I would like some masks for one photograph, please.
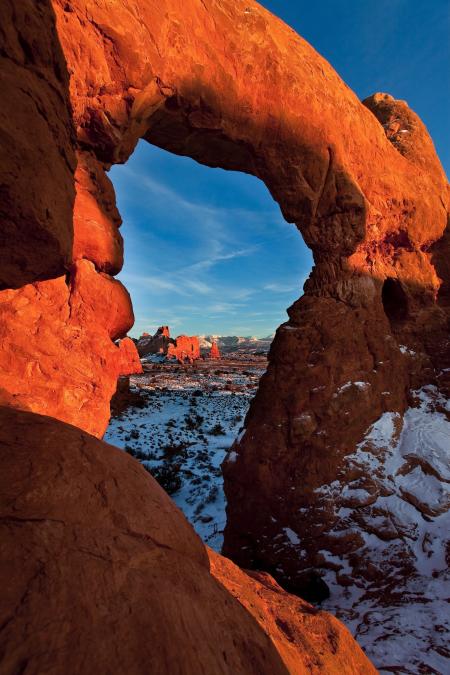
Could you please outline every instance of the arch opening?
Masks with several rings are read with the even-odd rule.
[[[264,183],[251,174],[211,167],[141,140],[125,165],[114,165],[109,173],[116,192],[117,205],[123,221],[121,232],[125,240],[124,266],[117,278],[123,282],[132,297],[136,320],[130,335],[136,338],[144,331],[151,332],[166,324],[173,330],[187,334],[209,334],[266,337],[287,319],[286,310],[302,293],[302,287],[312,268],[312,254],[296,227],[286,222]]]

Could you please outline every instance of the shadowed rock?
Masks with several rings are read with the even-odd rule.
[[[225,674],[346,673],[351,674],[376,672],[345,628],[334,618],[292,598],[293,605],[288,616],[289,597],[274,585],[272,591],[239,572],[232,563],[214,556],[212,574],[206,548],[176,506],[146,470],[127,454],[69,425],[40,415],[0,408],[0,523],[2,547],[1,571],[2,587],[0,651],[2,656],[2,673],[17,673],[25,667],[31,672],[64,673],[116,672],[145,673]],[[264,611],[272,616],[270,626],[253,610],[249,611],[244,595],[256,596],[259,588],[264,594]],[[237,600],[227,587],[236,577],[243,591]],[[325,641],[313,651],[314,637],[308,637],[309,630],[323,635]],[[292,634],[274,633],[274,621],[293,630]],[[286,656],[297,653],[299,663],[291,664]],[[223,576],[228,566],[234,573],[227,582]],[[296,619],[292,613],[299,604],[302,614]],[[302,665],[313,663],[312,670]]]

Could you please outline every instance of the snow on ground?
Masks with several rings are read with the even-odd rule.
[[[141,461],[166,489],[205,542],[217,551],[221,549],[226,516],[221,463],[242,427],[249,404],[255,393],[258,382],[267,362],[262,358],[236,364],[223,362],[185,368],[173,365],[153,365],[153,370],[131,378],[132,384],[139,389],[146,403],[143,408],[130,407],[121,415],[112,419],[105,436],[106,441],[124,449]]]
[[[449,402],[440,397],[436,388],[430,386],[416,392],[418,406],[408,409],[403,418],[396,413],[386,413],[373,425],[355,453],[347,458],[356,477],[354,483],[344,486],[338,480],[321,488],[336,504],[336,536],[341,537],[351,532],[361,537],[362,548],[341,557],[333,556],[327,551],[322,552],[326,563],[338,570],[325,569],[324,578],[332,594],[322,607],[334,613],[346,623],[366,652],[382,672],[446,675],[450,670],[450,575],[448,567],[450,520],[450,439]],[[369,476],[372,480],[364,482],[360,476]],[[346,585],[345,580],[350,578],[354,583]],[[361,569],[361,559],[366,561]]]

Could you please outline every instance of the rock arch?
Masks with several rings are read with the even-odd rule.
[[[365,429],[385,410],[403,411],[412,378],[416,384],[432,377],[433,359],[443,357],[449,310],[438,291],[448,272],[442,263],[447,251],[448,184],[425,127],[405,103],[380,93],[361,103],[324,59],[284,24],[251,0],[130,2],[53,0],[57,31],[71,81],[57,73],[60,56],[43,56],[40,77],[58,92],[56,107],[67,125],[55,137],[56,114],[44,115],[50,133],[46,143],[67,159],[52,166],[62,195],[52,196],[53,182],[43,187],[57,208],[51,218],[42,211],[36,188],[30,196],[30,232],[38,222],[42,240],[50,241],[48,264],[32,262],[29,249],[20,260],[21,240],[7,239],[17,265],[2,282],[3,343],[1,385],[7,403],[56,417],[101,437],[109,417],[109,402],[120,370],[118,349],[111,340],[125,334],[134,320],[127,290],[113,278],[123,264],[120,220],[107,170],[113,163],[126,161],[140,138],[206,164],[253,173],[264,181],[288,221],[296,224],[314,255],[315,266],[305,286],[305,294],[289,310],[289,321],[279,328],[270,355],[270,364],[248,416],[236,463],[224,467],[229,508],[225,550],[241,563],[252,566],[256,553],[268,569],[278,563],[273,540],[282,525],[300,529],[307,553],[304,560],[292,559],[285,568],[284,579],[301,590],[300,569],[311,567],[330,519],[315,489],[332,481]],[[398,279],[408,300],[408,317],[401,329],[401,340],[422,356],[419,364],[400,352],[383,309],[382,290],[385,278]],[[333,396],[346,382],[365,382],[354,394],[350,411],[346,398]],[[72,243],[73,151],[77,158]],[[39,83],[30,81],[30,91],[36,95]],[[302,508],[314,515],[304,521]]]

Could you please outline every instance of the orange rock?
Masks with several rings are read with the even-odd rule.
[[[254,618],[273,642],[289,673],[296,675],[321,672],[339,675],[345,673],[359,675],[375,675],[377,671],[360,648],[355,645],[354,639],[347,628],[333,616],[284,591],[268,573],[244,572],[229,560],[207,548],[211,566],[211,573],[240,603]]]
[[[216,342],[214,341],[213,341],[210,349],[209,356],[210,359],[220,359],[221,357],[220,351]]]
[[[188,362],[192,363],[196,359],[200,358],[200,344],[197,336],[191,336],[181,335],[168,345],[167,354],[167,358],[175,358],[181,363]]]
[[[115,390],[118,376],[123,365],[121,352],[111,341],[125,334],[133,322],[128,294],[121,284],[106,275],[97,273],[89,261],[79,261],[74,267],[69,283],[65,277],[28,285],[18,290],[11,290],[0,292],[0,403],[49,415],[83,428],[95,435],[102,436],[109,422],[109,401]]]
[[[119,371],[119,376],[125,376],[133,374],[139,374],[143,372],[142,366],[136,346],[132,339],[126,336],[124,339],[120,340],[119,347],[120,354],[119,355],[120,362]]]
[[[115,195],[113,186],[101,165],[90,153],[79,152],[77,168],[75,176],[76,184],[76,196],[74,208],[74,233],[73,260],[85,258],[95,263],[96,269],[111,274],[116,274],[121,270],[123,263],[123,241],[118,228],[122,222],[115,204]]]
[[[200,346],[198,336],[191,336],[181,335],[174,339],[170,337],[169,326],[160,326],[153,336],[149,336],[148,333],[144,333],[139,340],[137,344],[137,348],[140,356],[144,356],[148,354],[160,354],[167,357],[176,359],[181,363],[187,361],[191,362],[200,357]]]
[[[157,354],[166,355],[167,353],[168,347],[171,341],[169,327],[167,326],[162,326],[157,329],[156,333],[152,336],[147,333],[142,334],[137,344],[137,348],[140,356],[145,356],[148,354]]]
[[[123,285],[118,281],[106,274],[96,272],[93,263],[87,260],[80,260],[75,263],[72,269],[70,307],[71,305],[71,322],[77,321],[80,326],[92,324],[96,324],[105,329],[112,340],[123,337],[133,325],[134,317],[130,295]]]

